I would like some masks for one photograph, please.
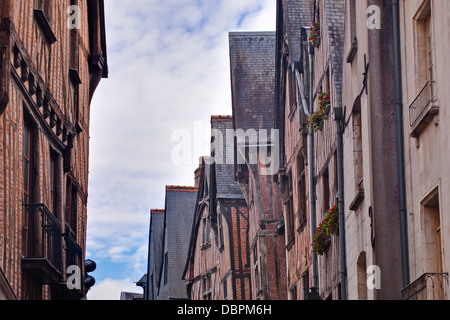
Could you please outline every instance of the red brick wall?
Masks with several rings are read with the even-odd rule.
[[[33,1],[2,1],[2,5],[11,5],[11,12],[3,11],[2,23],[9,16],[11,23],[10,54],[11,68],[21,76],[21,67],[14,68],[14,47],[19,48],[21,57],[27,62],[28,71],[33,74],[50,100],[52,108],[56,111],[66,128],[75,128],[74,107],[70,89],[72,85],[69,77],[70,35],[71,31],[66,23],[69,16],[66,12],[69,1],[50,1],[52,5],[49,17],[51,27],[58,41],[53,44],[48,44],[34,17]],[[24,103],[25,98],[12,79],[9,79],[9,102],[4,113],[0,117],[0,181],[0,251],[0,266],[6,275],[15,294],[19,299],[32,296],[22,291],[22,283],[21,260],[22,254],[23,210],[22,206],[23,190],[22,139],[23,135]],[[89,49],[89,30],[87,8],[87,1],[81,0],[77,2],[81,10],[81,28],[78,32],[80,37],[79,56],[79,74],[82,83],[79,87],[79,124],[83,131],[74,137],[71,155],[72,170],[68,174],[63,171],[63,149],[53,143],[49,133],[40,122],[36,121],[36,139],[37,143],[35,169],[35,196],[33,202],[46,204],[50,208],[50,148],[54,148],[59,154],[58,161],[58,196],[57,205],[61,221],[64,222],[64,209],[66,180],[69,175],[76,185],[78,190],[77,205],[77,239],[84,252],[86,241],[86,231],[89,160],[89,94],[90,75],[88,63]],[[33,95],[31,104],[25,109],[36,108],[36,95]],[[50,296],[49,289],[45,289],[44,298]],[[62,134],[55,139],[62,140]],[[35,111],[42,112],[42,107]],[[67,146],[68,141],[61,142]],[[24,88],[28,88],[27,82]]]

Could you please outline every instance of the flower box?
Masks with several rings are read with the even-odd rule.
[[[315,132],[322,129],[323,125],[323,121],[328,120],[328,116],[330,108],[330,91],[328,90],[327,92],[323,92],[319,93],[318,97],[319,105],[318,110],[314,112],[311,116],[307,121],[307,129],[311,128],[312,127],[313,128]]]
[[[320,32],[320,23],[318,22],[314,22],[310,30],[310,35],[309,40],[312,45],[316,48],[318,48],[320,44],[321,35]]]
[[[331,242],[331,237],[339,235],[339,222],[338,207],[336,204],[332,209],[328,210],[322,223],[316,228],[316,232],[313,238],[313,242],[312,244],[313,250],[319,256],[323,255],[328,248]]]

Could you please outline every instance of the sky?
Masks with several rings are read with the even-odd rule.
[[[199,157],[209,153],[210,125],[210,115],[231,115],[230,65],[229,60],[228,31],[275,31],[276,0],[106,0],[105,6],[109,75],[109,79],[103,79],[96,92],[91,106],[90,139],[90,160],[87,245],[86,258],[96,261],[97,269],[91,274],[97,279],[87,296],[89,300],[118,300],[122,291],[142,293],[142,289],[134,284],[146,273],[150,214],[150,209],[164,209],[165,185],[193,185]],[[177,148],[180,144],[179,132],[184,133],[184,141],[191,141],[181,162]]]

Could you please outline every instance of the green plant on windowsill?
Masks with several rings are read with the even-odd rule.
[[[312,244],[313,250],[316,254],[320,256],[324,254],[329,245],[331,240],[331,236],[337,236],[339,233],[339,224],[338,207],[336,204],[332,209],[328,210],[322,223],[316,228],[316,232],[313,238],[313,242]]]
[[[319,129],[320,129],[323,122],[324,121],[328,120],[329,107],[330,103],[330,91],[328,90],[327,92],[323,92],[319,93],[318,98],[319,105],[318,110],[315,111],[307,121],[307,128],[308,130],[311,126],[313,128],[316,133]]]
[[[321,35],[320,30],[320,23],[318,22],[314,22],[310,30],[310,35],[309,40],[312,45],[316,48],[318,48],[320,44]]]

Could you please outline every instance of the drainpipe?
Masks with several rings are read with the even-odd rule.
[[[301,96],[302,104],[305,115],[309,118],[311,117],[311,113],[309,111],[308,104],[305,97],[304,93],[304,89],[300,76],[298,69],[295,69],[295,73],[297,81],[297,82]]]
[[[310,214],[310,220],[311,242],[316,230],[316,218],[315,185],[315,181],[314,136],[314,129],[311,127],[308,134],[308,155],[309,181],[309,192]],[[313,98],[313,77],[314,73],[313,68],[313,47],[309,43],[309,85],[310,89],[309,98],[309,109],[305,96],[304,88],[300,76],[299,71],[295,69],[296,78],[301,96],[302,104],[305,115],[309,118],[314,113]],[[320,300],[320,296],[318,290],[318,272],[317,255],[313,250],[312,255],[311,278],[312,281],[310,291],[308,294],[308,300]],[[305,28],[308,39],[310,28]]]
[[[403,287],[409,286],[410,282],[409,257],[408,246],[407,220],[406,199],[406,185],[405,162],[404,146],[403,125],[403,109],[402,90],[401,67],[400,39],[399,18],[399,9],[398,0],[392,0],[393,29],[395,81],[396,121],[397,157],[398,161],[397,165],[398,169],[399,197],[400,232],[401,240],[402,269]]]
[[[309,177],[309,190],[310,212],[310,216],[311,244],[316,230],[316,204],[315,197],[316,197],[315,190],[315,160],[314,155],[315,151],[314,140],[314,130],[311,125],[309,129],[308,140],[308,155]],[[312,255],[312,278],[311,295],[319,295],[318,272],[318,266],[317,255],[313,250]],[[313,48],[311,44],[309,44],[309,51],[310,93],[309,113],[313,115],[314,109],[313,100],[314,102],[313,93],[313,78],[314,74],[313,67]]]
[[[338,202],[339,224],[339,242],[340,264],[341,293],[341,300],[347,300],[346,283],[346,256],[345,233],[345,224],[344,201],[344,185],[343,162],[343,144],[342,123],[343,113],[342,106],[334,107],[334,118],[336,125],[337,149],[337,175],[338,189],[337,198]]]

